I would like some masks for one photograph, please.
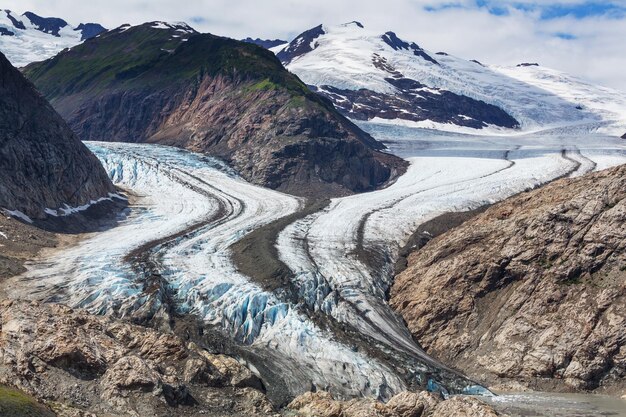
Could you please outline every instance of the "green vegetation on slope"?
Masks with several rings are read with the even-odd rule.
[[[295,97],[304,97],[329,111],[336,112],[331,105],[312,92],[297,77],[285,70],[273,53],[259,46],[209,34],[189,33],[183,35],[175,29],[155,29],[151,23],[125,29],[113,30],[66,51],[47,61],[32,64],[24,69],[24,73],[49,100],[82,92],[96,93],[113,89],[131,90],[136,89],[150,89],[197,80],[206,75],[214,76],[219,75],[236,76],[240,79],[249,80],[250,85],[246,86],[245,92],[264,90],[283,90]]]
[[[35,399],[19,390],[0,385],[0,416],[23,417],[53,417],[55,414],[45,407],[37,402]]]

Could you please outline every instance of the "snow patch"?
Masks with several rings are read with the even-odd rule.
[[[13,210],[3,209],[6,214],[16,218],[18,218],[28,223],[33,223],[32,219],[22,212],[18,210]]]
[[[86,210],[95,205],[104,201],[113,201],[113,198],[126,201],[128,200],[126,197],[116,193],[109,193],[107,197],[102,197],[96,200],[91,200],[89,203],[79,206],[72,207],[67,204],[65,204],[61,207],[57,209],[45,208],[44,211],[47,214],[56,217],[62,217],[71,215],[79,213]]]
[[[151,26],[151,28],[158,29],[171,29],[172,27],[168,24],[164,22],[155,22],[155,24]]]

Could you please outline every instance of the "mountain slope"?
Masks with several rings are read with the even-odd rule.
[[[83,41],[94,37],[107,30],[100,25],[95,23],[81,23],[78,27],[73,27],[64,20],[59,18],[45,18],[28,11],[20,16],[8,10],[0,10],[0,50],[16,67],[22,67],[32,62],[44,60],[53,56],[62,50],[76,45]]]
[[[509,379],[519,381],[537,389],[590,389],[623,390],[626,371],[626,341],[624,331],[626,322],[626,164],[615,168],[573,179],[564,179],[497,204],[463,225],[431,241],[422,249],[410,255],[408,268],[397,277],[391,293],[390,303],[403,317],[414,336],[429,353],[488,383],[496,383]]]
[[[297,78],[286,71],[272,53],[258,46],[208,34],[199,34],[186,25],[154,22],[134,27],[124,26],[62,53],[50,60],[28,66],[24,71],[82,139],[93,140],[162,143],[226,158],[246,178],[255,183],[301,195],[336,195],[368,190],[382,184],[404,166],[404,162],[392,156],[378,152],[383,146],[338,113],[329,102],[314,94]]]
[[[571,77],[533,65],[510,68],[493,67],[455,57],[443,52],[434,53],[399,38],[394,32],[378,33],[367,29],[357,21],[340,26],[330,27],[322,25],[304,32],[276,54],[288,69],[328,98],[345,114],[359,120],[383,119],[396,123],[416,122],[418,126],[441,128],[459,126],[480,129],[488,126],[509,129],[521,128],[527,130],[567,124],[617,122],[626,127],[626,94],[612,90],[590,85]],[[523,75],[529,73],[539,74],[534,77]]]
[[[34,219],[46,218],[46,209],[54,210],[84,205],[103,197],[114,191],[114,187],[97,159],[76,137],[62,119],[36,90],[0,52],[0,208],[20,212]]]

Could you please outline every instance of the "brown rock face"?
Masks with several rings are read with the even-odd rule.
[[[626,280],[626,165],[575,179],[563,179],[535,191],[521,194],[494,206],[463,225],[433,240],[421,250],[410,255],[408,268],[398,276],[392,289],[390,303],[404,318],[416,339],[432,354],[478,378],[494,384],[508,378],[543,388],[584,389],[604,388],[619,391],[626,380]]]
[[[92,316],[86,312],[54,304],[45,304],[17,301],[5,301],[0,304],[0,384],[11,385],[27,392],[42,402],[99,415],[169,416],[173,415],[190,416],[202,415],[215,416],[237,415],[262,416],[273,413],[273,408],[263,393],[260,381],[247,369],[231,358],[221,355],[212,355],[191,343],[187,345],[177,337],[110,318]]]
[[[36,90],[0,52],[0,208],[20,211],[34,219],[45,217],[44,208],[58,209],[64,205],[79,206],[101,197],[106,197],[114,188],[104,170],[97,159],[78,139],[62,119]]]
[[[230,162],[245,178],[254,183],[300,195],[335,195],[371,189],[391,178],[393,169],[400,169],[403,164],[390,155],[379,153],[370,146],[378,144],[346,120],[314,103],[292,105],[293,100],[288,92],[279,90],[249,91],[254,82],[234,76],[205,76],[196,83],[165,88],[159,91],[113,91],[85,101],[75,101],[75,97],[55,100],[55,105],[78,134],[86,140],[110,140],[130,142],[149,142],[175,146],[220,157]],[[142,109],[138,118],[136,111],[137,107]]]
[[[434,417],[493,417],[504,416],[497,412],[490,406],[475,398],[469,397],[454,397],[449,400],[441,402],[435,409],[432,415]]]
[[[405,167],[405,161],[379,151],[385,147],[337,112],[330,102],[313,93],[297,78],[285,70],[273,54],[257,46],[207,34],[191,33],[189,27],[158,29],[146,24],[123,31],[111,31],[43,63],[31,64],[24,72],[44,93],[77,134],[84,140],[150,142],[176,146],[220,157],[228,161],[247,179],[258,184],[300,195],[338,195],[369,190],[383,184]],[[187,31],[182,43],[180,30]]]
[[[492,417],[505,416],[496,412],[492,407],[475,398],[463,397],[454,397],[445,401],[431,393],[423,392],[416,393],[412,392],[402,392],[395,396],[386,404],[370,399],[356,399],[348,401],[335,401],[328,392],[319,392],[313,393],[309,392],[297,397],[288,405],[287,409],[296,412],[296,416],[307,417]]]

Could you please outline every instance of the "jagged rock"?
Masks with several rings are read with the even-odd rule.
[[[537,190],[521,194],[496,205],[457,228],[430,241],[425,247],[409,256],[408,268],[396,278],[389,302],[403,317],[414,336],[429,353],[481,380],[496,384],[516,380],[536,388],[593,389],[602,384],[603,389],[621,391],[626,380],[626,341],[623,336],[626,325],[626,165],[575,179],[563,179]]]
[[[626,139],[626,133],[620,137],[623,139]]]
[[[224,385],[224,376],[220,373],[204,358],[191,358],[185,362],[183,377],[184,381],[188,383],[201,384],[208,386],[218,387]]]
[[[475,398],[457,397],[444,401],[432,393],[424,392],[415,393],[409,392],[400,393],[395,396],[386,404],[370,399],[355,399],[347,401],[340,401],[334,400],[331,393],[321,391],[316,393],[310,392],[303,394],[295,399],[286,408],[293,411],[299,416],[306,417],[451,417],[493,417],[502,415],[495,412],[492,407]]]
[[[248,387],[263,390],[262,381],[247,368],[243,366],[233,358],[225,355],[213,355],[203,351],[201,353],[217,371],[217,372],[226,383],[228,385],[240,388]]]
[[[473,397],[452,397],[450,400],[443,401],[436,406],[432,413],[432,417],[494,417],[503,416],[503,414],[498,413],[489,405]]]
[[[204,414],[204,410],[210,409],[217,415],[267,415],[273,413],[273,408],[262,391],[252,387],[263,388],[260,380],[236,361],[223,355],[211,355],[192,343],[187,345],[177,337],[108,317],[99,317],[60,305],[21,301],[5,301],[0,303],[0,384],[12,385],[57,408],[65,410],[61,415],[76,415],[73,410],[80,409],[83,413],[108,414],[172,416],[171,407],[186,407],[184,415],[194,416]],[[216,398],[226,398],[217,405],[209,402]]]
[[[384,404],[373,399],[354,399],[343,403],[341,417],[398,417],[398,415]]]
[[[136,356],[127,356],[120,359],[108,369],[100,381],[100,383],[103,388],[102,399],[121,409],[127,405],[126,394],[124,391],[130,391],[153,392],[162,386],[162,381],[159,373],[149,367],[145,361]]]
[[[102,197],[106,197],[115,190],[106,173],[97,159],[78,139],[63,120],[37,91],[7,59],[0,52],[0,209],[18,210],[34,219],[47,217],[44,208],[57,209],[67,204],[71,206],[80,206]]]
[[[402,392],[391,398],[391,400],[387,403],[387,407],[394,411],[399,417],[419,417],[423,415],[429,415],[441,400],[441,399],[434,394],[426,392],[421,392],[417,393],[411,392]]]
[[[287,407],[288,409],[293,410],[304,417],[342,417],[342,406],[341,402],[335,401],[330,393],[323,391],[319,391],[317,392],[307,392],[295,398]]]

